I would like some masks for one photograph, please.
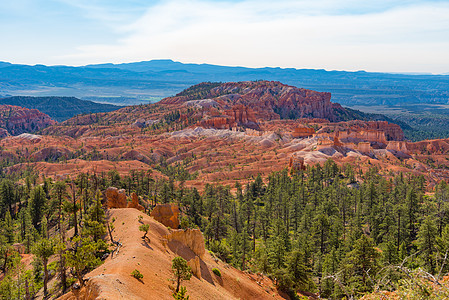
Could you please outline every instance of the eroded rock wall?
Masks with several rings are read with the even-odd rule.
[[[205,244],[203,236],[200,230],[196,229],[187,229],[185,230],[174,230],[168,235],[166,237],[168,241],[176,241],[191,249],[199,258],[203,259],[206,252],[205,248]]]

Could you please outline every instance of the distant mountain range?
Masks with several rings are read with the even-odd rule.
[[[78,99],[74,97],[40,97],[18,96],[12,96],[14,97],[0,98],[0,105],[11,105],[18,106],[30,109],[36,109],[48,115],[53,119],[59,122],[66,120],[78,114],[93,113],[108,112],[122,108],[123,107],[109,104],[94,103],[95,102]]]
[[[439,104],[449,104],[449,75],[413,75],[382,73],[333,71],[302,69],[228,67],[206,64],[185,64],[168,60],[154,60],[141,62],[118,64],[101,64],[76,67],[65,66],[21,65],[0,62],[0,95],[59,96],[72,96],[102,102],[126,105],[153,102],[165,97],[173,95],[192,85],[207,81],[219,82],[255,80],[274,80],[299,87],[332,94],[332,101],[345,105],[399,105],[420,103]]]

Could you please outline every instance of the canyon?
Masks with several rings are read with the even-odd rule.
[[[53,178],[66,178],[82,172],[99,173],[115,170],[126,175],[130,170],[151,171],[154,178],[166,178],[161,163],[173,166],[182,165],[192,176],[184,183],[202,190],[207,183],[218,183],[234,185],[236,181],[243,181],[261,174],[264,178],[272,172],[291,167],[305,168],[309,165],[322,164],[330,158],[342,165],[351,164],[363,170],[375,166],[386,176],[391,173],[410,172],[425,176],[431,186],[440,180],[449,178],[449,163],[445,158],[449,149],[447,140],[432,140],[412,143],[405,140],[401,126],[384,121],[339,120],[343,107],[330,102],[330,94],[300,89],[275,82],[260,81],[218,84],[207,83],[196,85],[173,97],[167,98],[155,104],[132,106],[106,113],[80,115],[58,124],[43,117],[44,122],[35,123],[48,126],[37,135],[17,136],[6,136],[0,140],[1,151],[0,155],[10,163],[4,170],[8,173],[19,172],[31,167],[35,170]],[[303,116],[293,120],[285,116]]]

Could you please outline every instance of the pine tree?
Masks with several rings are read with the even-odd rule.
[[[31,192],[31,213],[32,223],[35,228],[38,228],[38,225],[42,218],[43,217],[46,205],[46,196],[44,191],[42,187],[40,186],[35,186]]]
[[[99,262],[95,255],[97,248],[97,244],[93,242],[90,238],[82,238],[79,236],[75,236],[71,241],[64,255],[68,266],[74,269],[74,272],[82,288],[84,286],[83,273],[86,268],[95,267]]]
[[[15,189],[12,181],[8,179],[3,179],[0,184],[0,218],[4,215],[6,211],[10,211],[9,212],[13,217],[14,213],[12,206],[16,202],[16,198],[14,192]]]
[[[177,256],[179,257],[175,257],[172,261],[172,273],[173,271],[174,280],[176,283],[175,293],[179,292],[180,285],[182,281],[186,280],[190,280],[190,279],[192,275],[190,268],[187,264],[187,261],[181,257]]]
[[[84,221],[83,234],[87,235],[92,237],[96,243],[102,236],[106,234],[105,219],[105,213],[102,207],[101,202],[101,193],[98,191],[96,195],[94,205],[91,206],[88,211],[88,214],[84,216]]]
[[[48,277],[48,273],[47,266],[49,257],[54,254],[54,245],[52,241],[46,238],[42,238],[42,239],[35,243],[32,250],[32,253],[41,260],[43,265],[44,271],[44,298],[46,297],[48,293],[47,289]]]
[[[349,275],[348,281],[356,293],[362,293],[371,291],[373,286],[374,277],[380,266],[379,261],[380,254],[374,246],[373,239],[362,233],[362,236],[355,242],[353,250],[347,253],[344,265]]]
[[[434,222],[430,216],[427,216],[423,221],[419,229],[417,241],[418,248],[421,252],[419,255],[423,262],[423,264],[429,272],[433,274],[435,272],[436,264],[436,257],[435,257],[437,249],[436,244],[437,232],[437,228]]]
[[[15,240],[14,225],[10,214],[8,210],[5,215],[5,217],[4,221],[0,223],[2,225],[0,228],[0,233],[4,233],[3,234],[6,238],[6,242],[10,244],[13,244]]]

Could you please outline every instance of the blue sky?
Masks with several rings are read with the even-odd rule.
[[[331,70],[359,70],[393,72],[420,72],[443,73],[449,72],[449,1],[433,1],[411,0],[398,1],[322,0],[284,0],[272,1],[262,0],[224,1],[200,0],[164,0],[154,1],[132,0],[16,0],[0,2],[0,32],[3,40],[0,49],[0,61],[30,64],[55,64],[78,65],[108,62],[117,63],[167,58],[183,62],[206,63],[255,67],[271,66],[276,67],[317,68]]]

